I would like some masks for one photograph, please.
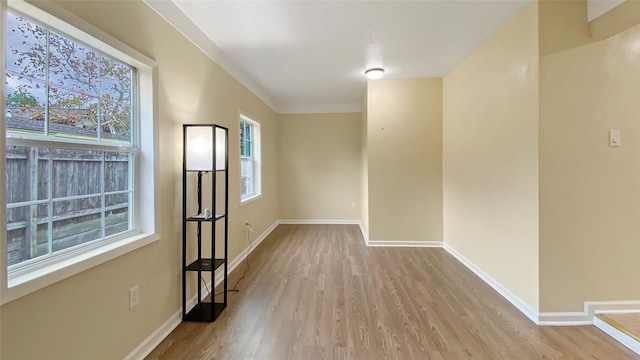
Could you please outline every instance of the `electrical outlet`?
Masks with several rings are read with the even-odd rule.
[[[135,286],[129,290],[129,304],[130,310],[134,308],[137,304],[138,305],[140,300],[139,285]]]

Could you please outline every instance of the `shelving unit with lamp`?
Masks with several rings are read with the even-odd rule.
[[[183,129],[183,202],[182,264],[182,312],[184,321],[214,321],[227,306],[228,235],[228,128],[213,124],[184,124]],[[196,304],[188,310],[187,296],[190,288],[196,290]],[[222,291],[215,293],[215,273],[222,274]],[[188,191],[195,181],[196,185],[195,195]],[[212,287],[207,286],[207,279],[202,275],[208,273]],[[208,186],[203,189],[203,179]],[[203,293],[203,283],[207,291]],[[196,285],[192,282],[195,276]],[[223,246],[223,251],[218,250]]]

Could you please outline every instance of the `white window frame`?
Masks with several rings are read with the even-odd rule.
[[[252,156],[254,179],[253,187],[254,191],[252,194],[244,195],[240,194],[241,205],[249,203],[258,199],[262,196],[261,185],[261,130],[260,123],[253,118],[241,112],[239,114],[238,128],[239,130],[238,134],[240,134],[240,126],[241,122],[247,122],[251,124],[252,128],[252,141],[253,145],[252,150]],[[240,189],[242,189],[242,157],[239,155],[239,177]],[[238,149],[240,155],[240,148],[241,144],[239,140],[240,145]]]
[[[156,103],[157,95],[157,64],[147,57],[58,6],[48,1],[39,1],[33,5],[22,0],[11,0],[7,2],[0,0],[0,23],[4,25],[0,31],[0,47],[7,48],[6,22],[7,16],[7,6],[13,11],[26,15],[53,29],[57,30],[136,68],[138,91],[137,101],[138,112],[135,116],[138,120],[138,127],[145,130],[132,132],[137,138],[138,146],[134,161],[134,177],[132,186],[135,190],[132,206],[132,226],[135,230],[119,237],[103,241],[53,257],[48,260],[10,270],[7,267],[7,250],[5,176],[0,177],[0,226],[6,230],[0,231],[0,302],[4,304],[151,243],[160,239],[159,224],[159,200],[155,190],[159,188]],[[4,159],[7,140],[4,117],[6,92],[4,81],[5,75],[5,55],[0,58],[0,78],[3,79],[0,89],[0,113],[3,117],[0,126],[0,154]],[[5,161],[0,161],[0,172],[5,173]]]

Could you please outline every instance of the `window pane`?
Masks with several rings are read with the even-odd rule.
[[[48,234],[48,204],[39,204],[7,209],[7,255],[8,265],[12,265],[47,254],[49,253]]]
[[[241,159],[241,195],[248,195],[253,194],[253,176],[254,178],[253,169],[253,161],[250,159]]]
[[[105,236],[109,236],[129,230],[130,193],[121,194],[105,195]]]
[[[51,83],[68,89],[95,96],[99,96],[99,79],[98,54],[84,46],[76,42],[54,33],[50,33],[49,40],[49,75]]]
[[[45,148],[41,149],[22,146],[6,146],[6,189],[7,204],[11,204],[28,201],[42,200],[47,198],[49,182],[49,149]]]
[[[108,101],[102,101],[100,110],[101,114],[101,137],[106,140],[113,140],[123,142],[130,142],[131,107],[130,106]]]
[[[57,87],[51,86],[49,92],[49,133],[53,135],[60,135],[93,140],[97,139],[97,121],[98,103],[97,98],[88,96],[77,92],[70,91]]]
[[[45,79],[46,39],[46,30],[42,27],[36,25],[21,17],[11,13],[7,13],[7,23],[8,27],[7,40],[8,47],[6,57],[6,69],[24,75],[43,80]]]
[[[25,133],[40,134],[44,134],[45,104],[46,97],[45,93],[46,83],[10,73],[6,73],[6,83],[5,81],[7,94],[6,103],[6,122],[7,130],[14,130]]]
[[[127,153],[107,152],[105,154],[105,171],[104,176],[105,192],[112,192],[129,190],[129,159],[130,155]]]
[[[53,149],[53,197],[58,198],[101,193],[102,189],[102,160],[103,152],[95,151],[64,149]]]
[[[101,223],[102,211],[102,205],[100,196],[78,199],[54,202],[53,211],[53,251],[57,251],[94,240],[98,239],[102,237]]]
[[[131,87],[132,71],[131,67],[109,58],[103,56],[100,60],[101,64],[101,97],[106,100],[120,103],[124,105],[131,105]]]

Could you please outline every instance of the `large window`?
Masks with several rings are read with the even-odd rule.
[[[240,115],[240,144],[241,178],[241,202],[245,202],[256,198],[261,195],[260,172],[260,124],[244,115]]]
[[[62,11],[66,17],[99,34],[101,41],[33,6],[18,0],[10,0],[6,16],[6,26],[0,34],[6,37],[5,65],[0,74],[5,78],[3,108],[6,130],[5,163],[6,243],[1,252],[7,274],[2,301],[6,302],[90,267],[113,258],[158,239],[155,228],[157,214],[154,210],[155,202],[156,171],[154,143],[157,133],[153,111],[153,62],[131,49]],[[103,39],[115,44],[119,49],[107,43]]]
[[[135,109],[132,101],[135,95],[134,68],[21,15],[9,11],[7,15],[6,88],[6,125],[7,137],[6,158],[7,243],[7,262],[9,266],[25,263],[33,259],[45,259],[55,253],[127,232],[131,227],[133,185],[131,180],[136,143],[132,141],[132,129],[136,129]]]

